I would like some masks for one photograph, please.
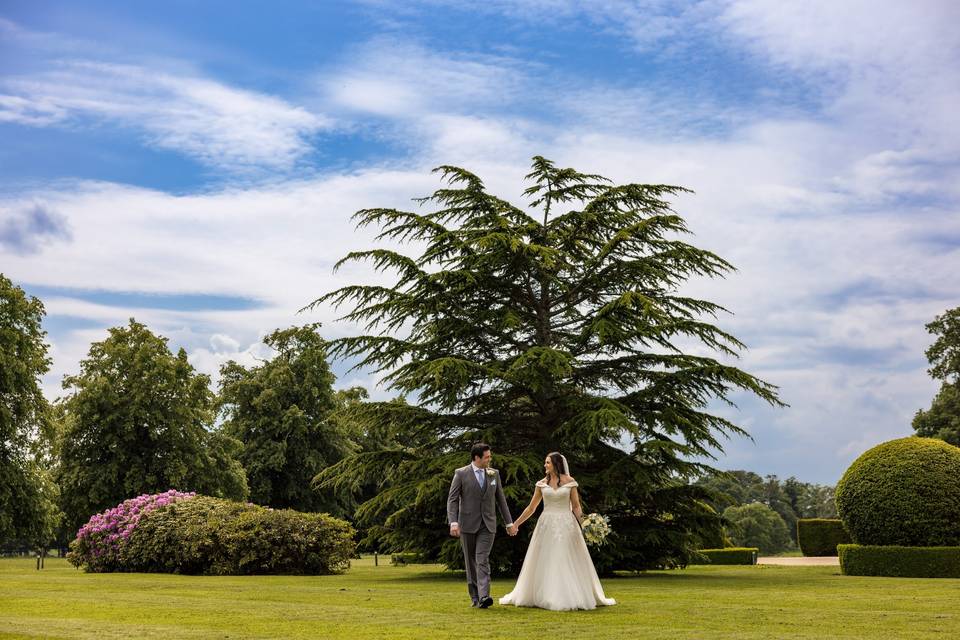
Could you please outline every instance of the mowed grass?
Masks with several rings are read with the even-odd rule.
[[[836,567],[697,567],[603,580],[607,595],[617,598],[618,606],[575,613],[495,606],[488,610],[470,609],[463,576],[431,565],[396,567],[360,559],[346,575],[315,577],[209,577],[143,574],[87,574],[76,570],[63,560],[51,559],[40,572],[31,559],[0,559],[0,638],[341,638],[353,640],[380,638],[590,638],[923,638],[960,638],[960,580],[841,577]],[[499,596],[512,589],[513,580],[496,580],[493,596]]]

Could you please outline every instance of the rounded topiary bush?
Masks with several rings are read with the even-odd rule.
[[[848,469],[836,487],[836,503],[840,517],[855,543],[863,545],[950,546],[960,545],[960,449],[940,440],[915,437],[907,437],[880,444],[861,455]]]

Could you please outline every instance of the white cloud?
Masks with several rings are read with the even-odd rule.
[[[106,127],[119,126],[142,132],[147,144],[183,153],[208,166],[233,171],[246,171],[262,168],[288,169],[311,150],[311,137],[333,125],[328,118],[269,95],[234,87],[196,75],[169,72],[143,66],[86,61],[61,62],[56,68],[28,76],[9,77],[0,84],[8,94],[0,96],[0,120],[33,126],[76,126],[90,118]]]
[[[960,135],[953,116],[960,97],[960,40],[953,25],[960,21],[960,5],[953,2],[878,3],[865,1],[829,2],[824,0],[787,5],[748,0],[732,1],[717,22],[725,32],[768,64],[796,73],[808,81],[810,88],[824,90],[825,114],[840,120],[861,136],[875,135],[881,130],[888,148],[898,150],[920,143],[925,153],[939,158],[945,153],[954,155],[960,146]]]
[[[241,343],[230,336],[219,334],[215,334],[210,338],[208,347],[198,347],[191,350],[188,359],[195,369],[210,376],[213,386],[218,387],[220,378],[220,367],[229,361],[233,361],[245,367],[253,367],[258,366],[275,355],[274,351],[260,341],[253,342],[242,348]]]
[[[723,3],[724,10],[717,20],[729,31],[770,58],[772,62],[804,70],[834,71],[850,77],[873,72],[880,67],[900,67],[905,73],[912,63],[932,58],[946,61],[957,54],[958,41],[953,26],[960,17],[960,6],[950,1],[924,1],[912,3],[878,3],[867,0],[849,0],[840,3],[820,0],[784,5],[755,0],[734,0]]]
[[[800,114],[702,105],[694,96],[664,98],[655,86],[614,86],[542,74],[509,57],[470,57],[377,40],[323,74],[320,110],[388,129],[411,152],[408,160],[342,175],[182,196],[113,184],[83,183],[39,195],[71,223],[73,242],[51,244],[36,254],[3,256],[6,275],[33,284],[129,290],[248,296],[264,301],[264,307],[247,311],[191,312],[117,309],[62,300],[47,303],[57,313],[121,324],[132,312],[188,348],[197,367],[212,374],[226,358],[249,358],[263,331],[318,319],[327,338],[354,332],[328,308],[297,317],[295,309],[341,284],[383,280],[362,265],[331,274],[332,263],[351,249],[367,247],[375,230],[354,231],[348,215],[365,206],[415,207],[408,199],[429,193],[438,185],[428,168],[441,162],[459,164],[479,174],[492,191],[517,202],[530,154],[542,154],[564,165],[626,181],[676,183],[698,191],[676,202],[697,235],[689,240],[732,261],[739,271],[723,281],[697,281],[686,289],[734,310],[719,323],[750,344],[740,366],[780,386],[790,409],[768,409],[745,397],[742,412],[728,414],[755,434],[757,445],[735,439],[721,464],[830,483],[857,454],[875,442],[909,433],[912,412],[930,402],[935,386],[926,375],[922,355],[929,338],[922,325],[960,299],[960,287],[950,267],[960,256],[960,202],[956,128],[948,114],[956,84],[955,40],[941,4],[931,19],[906,6],[805,3],[800,8],[749,2],[700,3],[693,10],[646,22],[647,33],[635,43],[646,48],[667,33],[679,38],[691,19],[726,45],[750,53],[754,62],[796,76],[817,92],[818,107]],[[556,15],[582,15],[568,4],[543,3],[522,9],[532,19],[545,7]],[[57,345],[56,358],[68,361],[81,350],[72,344]],[[533,117],[530,102],[553,105],[547,117]],[[21,207],[39,194],[6,198],[5,206]],[[623,3],[589,4],[594,11],[613,11]],[[371,379],[354,373],[338,387]],[[644,3],[654,18],[667,5]],[[38,117],[61,117],[37,106]],[[77,332],[77,344],[93,334]]]
[[[909,433],[909,417],[933,395],[921,359],[928,338],[922,325],[960,297],[960,289],[944,261],[951,258],[905,238],[919,230],[960,234],[960,219],[949,209],[906,218],[896,205],[881,202],[864,212],[859,194],[834,188],[831,180],[851,159],[839,153],[828,160],[816,151],[818,135],[828,140],[831,130],[791,123],[769,124],[744,131],[740,141],[656,142],[571,133],[553,140],[544,152],[562,163],[623,180],[678,183],[698,189],[676,203],[697,235],[691,240],[731,260],[741,270],[726,280],[690,283],[688,292],[721,302],[737,314],[719,322],[751,345],[740,366],[782,386],[789,410],[769,410],[748,401],[734,419],[750,427],[758,445],[735,439],[722,463],[831,483],[864,441],[877,441]],[[213,376],[227,358],[247,362],[265,330],[319,320],[328,339],[357,329],[332,320],[338,314],[328,307],[302,316],[294,312],[318,295],[346,283],[387,281],[360,264],[331,274],[332,263],[352,249],[369,246],[374,230],[354,231],[348,215],[365,206],[415,207],[408,198],[430,192],[438,183],[420,163],[406,170],[373,168],[359,173],[266,187],[184,196],[114,185],[84,183],[45,199],[68,219],[75,231],[72,243],[52,245],[39,254],[4,258],[7,275],[30,284],[246,296],[264,301],[264,308],[241,311],[168,311],[107,307],[57,299],[46,301],[52,314],[99,319],[106,326],[123,323],[132,314],[189,351],[195,367]],[[526,167],[482,145],[472,145],[461,163],[482,176],[492,191],[517,200]],[[58,345],[57,366],[82,352],[79,346]],[[350,383],[374,380],[352,373]],[[787,146],[801,130],[803,143]],[[442,155],[445,150],[432,146],[428,153]],[[83,331],[70,340],[90,340]]]
[[[13,256],[5,261],[11,272],[26,271],[25,281],[42,285],[126,291],[204,293],[257,297],[272,304],[283,303],[299,309],[316,290],[301,289],[302,279],[320,271],[328,273],[340,253],[359,246],[373,235],[369,232],[355,232],[348,217],[359,208],[378,202],[403,207],[413,206],[409,199],[435,185],[428,171],[371,171],[297,183],[291,182],[254,189],[228,188],[215,193],[180,196],[118,184],[81,182],[58,192],[51,192],[49,201],[74,228],[73,241],[52,246],[37,256]],[[8,202],[11,209],[19,209],[21,200],[17,197]]]
[[[231,337],[230,336],[217,333],[210,337],[210,344],[212,352],[216,354],[231,353],[237,353],[240,349],[240,343]]]
[[[325,108],[345,110],[350,113],[402,119],[420,117],[431,114],[465,115],[500,111],[524,98],[524,90],[530,80],[527,72],[535,66],[515,58],[472,52],[435,52],[413,43],[387,38],[379,38],[354,48],[343,64],[334,66],[323,72],[318,80]]]
[[[52,193],[49,202],[74,228],[72,240],[49,245],[34,253],[3,252],[3,272],[14,281],[32,285],[113,291],[171,292],[255,298],[261,307],[240,311],[180,311],[97,304],[62,295],[44,299],[49,316],[81,320],[102,329],[80,329],[53,336],[55,364],[45,381],[45,391],[53,397],[59,395],[59,381],[65,373],[74,373],[91,340],[104,338],[106,327],[125,324],[132,315],[171,340],[171,344],[186,347],[198,369],[215,377],[221,363],[231,358],[247,363],[264,333],[276,328],[309,322],[323,322],[323,336],[330,338],[350,332],[352,328],[333,321],[339,314],[329,307],[298,315],[297,311],[320,295],[341,285],[361,281],[387,281],[364,264],[346,265],[334,276],[332,264],[351,250],[369,247],[376,230],[355,231],[349,215],[363,207],[377,205],[411,208],[410,197],[430,192],[436,183],[425,166],[409,171],[373,170],[297,183],[286,183],[254,189],[227,188],[215,193],[184,196],[114,184],[81,182]],[[1,206],[17,211],[35,201],[29,194],[0,201]],[[377,398],[391,395],[373,390]]]
[[[31,99],[10,95],[0,95],[0,122],[4,122],[39,127],[52,125],[61,121],[67,117],[67,110],[48,100],[40,99]]]

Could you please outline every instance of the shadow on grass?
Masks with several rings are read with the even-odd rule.
[[[677,582],[686,581],[711,584],[715,586],[724,586],[732,584],[742,584],[768,580],[769,576],[762,571],[750,572],[745,571],[734,575],[714,573],[688,572],[682,569],[667,571],[660,570],[633,573],[623,572],[601,577],[602,582],[621,583],[631,581],[654,582]],[[396,566],[390,565],[376,569],[374,576],[396,581],[416,583],[427,582],[465,582],[465,572],[461,570],[443,570],[437,565],[418,565]],[[518,575],[494,575],[491,579],[502,582],[508,582],[517,580]],[[423,569],[428,566],[432,569]]]
[[[384,567],[374,574],[378,577],[388,577],[393,580],[412,582],[442,581],[447,582],[465,582],[465,571],[448,571],[444,570],[430,571],[425,571],[416,566]],[[506,579],[506,578],[494,576],[494,579]]]

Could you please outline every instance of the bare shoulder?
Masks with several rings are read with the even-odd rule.
[[[576,482],[574,477],[573,477],[569,475],[562,475],[561,478],[561,484],[567,484],[571,482]]]

